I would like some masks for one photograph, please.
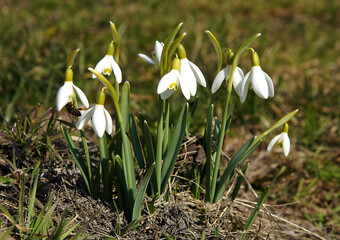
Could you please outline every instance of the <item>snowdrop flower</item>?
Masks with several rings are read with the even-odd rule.
[[[213,94],[219,89],[221,85],[224,80],[229,78],[231,73],[232,68],[233,56],[234,54],[231,52],[228,53],[227,62],[227,66],[220,71],[216,76],[213,82],[212,86],[211,91]],[[240,84],[244,78],[244,75],[242,70],[238,67],[237,66],[234,72],[232,80],[234,89],[239,96],[241,95],[241,87],[240,89],[241,84]]]
[[[105,131],[109,134],[113,133],[112,132],[112,119],[110,115],[106,109],[104,107],[105,98],[105,94],[102,90],[98,95],[97,100],[97,104],[84,112],[79,119],[77,124],[77,128],[78,130],[82,129],[87,122],[92,118],[92,122],[93,128],[98,137],[102,137]]]
[[[274,145],[277,144],[282,147],[283,147],[284,155],[287,156],[288,156],[290,149],[290,140],[288,136],[288,125],[289,124],[285,123],[284,128],[281,134],[278,135],[273,138],[269,144],[267,148],[267,151],[271,151]]]
[[[179,44],[178,48],[177,48],[180,59],[180,73],[186,83],[186,85],[190,86],[190,94],[191,96],[195,96],[197,89],[197,82],[204,87],[206,87],[206,81],[200,69],[193,63],[187,59],[185,50],[182,44]],[[183,87],[181,83],[182,92],[183,91]]]
[[[179,70],[181,66],[181,63],[178,57],[173,60],[173,67],[171,71],[163,76],[158,85],[157,92],[161,97],[163,100],[168,98],[177,90],[178,86],[180,86],[183,94],[188,101],[190,98],[190,87],[191,87],[188,81],[186,81],[180,73]]]
[[[107,53],[104,57],[104,58],[99,61],[95,68],[95,70],[104,75],[111,75],[112,71],[113,71],[114,74],[117,82],[120,83],[121,83],[122,79],[122,74],[121,70],[119,66],[116,62],[113,57],[114,49],[114,45],[113,40],[109,45],[107,52]],[[96,75],[94,74],[93,73],[92,78],[96,78]]]
[[[59,111],[69,102],[75,97],[75,93],[78,96],[82,104],[87,108],[89,107],[89,104],[86,96],[82,90],[73,84],[73,72],[71,68],[69,67],[66,71],[65,77],[65,81],[63,86],[59,88],[59,89],[56,95],[56,102],[57,110]]]
[[[258,55],[255,51],[253,52],[252,53],[252,63],[253,67],[252,68],[246,75],[241,83],[240,87],[241,89],[239,90],[241,94],[240,97],[240,101],[243,103],[246,99],[250,82],[251,82],[254,92],[260,97],[264,99],[266,99],[269,97],[273,97],[274,95],[274,86],[271,78],[261,69]]]
[[[215,78],[212,86],[211,91],[213,94],[219,89],[221,85],[224,80],[229,78],[231,72],[232,66],[233,65],[228,65],[218,73]],[[242,81],[244,77],[243,71],[238,67],[236,67],[233,77],[233,80],[232,78],[234,88],[237,94],[240,96],[240,84]]]
[[[152,54],[152,58],[144,54],[138,54],[141,59],[146,62],[153,65],[160,65],[161,60],[161,56],[164,45],[164,43],[157,41],[155,43],[155,48],[153,52],[150,54]]]

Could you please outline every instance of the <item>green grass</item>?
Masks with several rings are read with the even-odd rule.
[[[157,70],[138,59],[137,53],[147,54],[153,50],[155,40],[164,41],[169,32],[180,22],[185,22],[181,31],[189,33],[183,41],[188,57],[200,67],[207,78],[208,88],[198,90],[201,97],[192,132],[202,134],[202,128],[210,97],[210,87],[216,73],[216,55],[214,49],[204,32],[207,28],[217,37],[223,48],[228,47],[236,51],[242,41],[260,31],[263,35],[253,44],[260,56],[262,67],[273,79],[275,87],[275,98],[266,101],[258,98],[250,91],[248,98],[244,104],[240,104],[237,98],[232,98],[232,108],[234,112],[233,124],[242,125],[258,133],[267,128],[270,123],[296,108],[300,109],[295,121],[291,122],[290,135],[297,150],[303,147],[315,153],[315,158],[307,159],[305,165],[311,179],[316,177],[334,187],[335,193],[330,198],[339,199],[339,169],[334,152],[339,151],[340,139],[339,127],[340,85],[339,59],[340,45],[339,17],[340,1],[293,0],[277,1],[217,1],[213,2],[204,0],[168,1],[147,0],[140,3],[133,1],[74,1],[58,0],[44,1],[40,0],[22,1],[6,0],[0,4],[0,88],[0,106],[7,120],[13,123],[19,118],[18,110],[23,108],[30,109],[39,102],[45,110],[50,106],[55,107],[55,94],[63,82],[67,56],[79,46],[81,50],[75,62],[74,82],[88,94],[90,102],[94,102],[99,83],[91,79],[87,67],[92,67],[104,56],[107,46],[112,37],[109,27],[109,20],[115,22],[121,37],[121,66],[123,73],[123,81],[131,82],[131,91],[134,95],[132,104],[135,111],[144,114],[149,121],[155,121],[157,103],[156,89],[159,78]],[[216,103],[216,109],[219,114],[223,108],[223,90],[220,88]],[[250,66],[249,56],[245,55],[239,64],[246,74]],[[183,97],[176,93],[174,97],[177,102],[183,101]],[[181,108],[174,107],[173,112]],[[156,101],[143,100],[152,98]]]

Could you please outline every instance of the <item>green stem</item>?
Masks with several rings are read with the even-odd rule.
[[[163,140],[163,123],[165,106],[164,102],[159,96],[159,107],[158,118],[157,137],[157,142],[156,157],[155,161],[156,163],[155,165],[156,169],[157,189],[157,190],[160,195],[161,189],[161,172],[162,168],[161,161],[162,163],[162,158],[163,150],[162,152]]]
[[[169,133],[170,117],[170,102],[166,100],[165,101],[165,124],[163,144],[163,155],[167,149],[168,145],[169,137]]]

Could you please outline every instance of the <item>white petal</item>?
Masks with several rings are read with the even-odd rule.
[[[168,89],[169,89],[170,85],[175,82],[177,83],[178,82],[177,77],[178,79],[178,70],[174,70],[174,69],[168,73],[163,76],[158,85],[157,92],[159,95]]]
[[[191,85],[190,87],[190,82],[186,81],[180,73],[178,77],[180,84],[181,90],[185,98],[188,100],[190,99],[190,93],[191,95],[190,89]]]
[[[270,142],[267,148],[267,151],[271,151],[273,147],[281,137],[281,134],[280,134],[276,136],[270,141]]]
[[[189,87],[191,96],[194,96],[196,93],[197,89],[197,85],[195,76],[190,66],[189,61],[186,57],[185,59],[181,59],[180,73],[183,78],[183,82],[185,82],[185,87]],[[181,88],[182,86],[182,81],[181,83]]]
[[[119,66],[116,62],[113,57],[110,57],[110,62],[111,70],[112,68],[117,82],[120,83],[121,83],[122,79],[122,74],[121,70]]]
[[[57,110],[60,111],[70,100],[73,90],[72,86],[73,84],[73,83],[69,81],[65,81],[63,86],[60,87],[56,95],[56,102]]]
[[[244,75],[242,70],[241,70],[238,66],[235,70],[233,78],[233,86],[237,94],[240,96],[242,91],[241,90],[241,84],[240,84],[244,78]]]
[[[104,111],[104,106],[102,105],[96,105],[93,113],[92,120],[93,128],[98,137],[102,137],[105,131],[106,127],[106,123]]]
[[[97,64],[95,68],[95,70],[102,74],[104,70],[104,69],[108,68],[109,64],[108,59],[106,54]],[[96,75],[94,74],[93,73],[92,78],[96,78]]]
[[[212,85],[211,92],[214,94],[220,87],[223,81],[225,80],[227,71],[228,71],[228,66],[227,66],[218,73],[215,78]]]
[[[252,67],[252,87],[255,93],[260,97],[264,99],[267,99],[268,97],[268,85],[263,72],[260,66],[254,66],[256,67]]]
[[[269,97],[273,97],[274,95],[274,87],[272,79],[269,77],[269,75],[264,72],[263,72],[265,76],[266,82],[267,80],[268,90],[269,92],[268,93]]]
[[[162,100],[164,100],[170,97],[175,91],[176,90],[168,89],[166,90],[160,94]]]
[[[251,71],[249,71],[244,78],[240,84],[240,88],[238,89],[239,93],[239,95],[241,103],[243,103],[245,100],[247,96],[248,91],[250,82],[251,80],[252,74],[251,76]]]
[[[283,147],[284,155],[287,156],[288,156],[290,149],[290,140],[287,133],[283,133]]]
[[[159,42],[160,41],[156,41],[155,44],[155,52],[156,58],[158,62],[159,65],[161,61],[161,56],[164,44]]]
[[[89,121],[92,116],[94,111],[94,107],[90,107],[92,108],[88,109],[83,113],[82,114],[79,118],[77,124],[77,129],[79,130],[83,128],[85,124]]]
[[[190,61],[189,60],[190,67],[191,67],[194,74],[196,78],[196,80],[201,86],[206,87],[206,81],[203,74],[199,68],[193,63]]]
[[[79,88],[73,84],[73,87],[76,93],[83,105],[87,108],[89,107],[89,103],[87,98],[83,91]]]
[[[138,54],[140,58],[144,61],[149,64],[156,65],[157,65],[157,62],[155,60],[144,54]]]
[[[108,111],[104,108],[104,111],[106,123],[106,129],[105,129],[108,134],[111,134],[112,132],[112,119]]]

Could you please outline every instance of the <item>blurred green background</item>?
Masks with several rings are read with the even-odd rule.
[[[268,100],[258,99],[251,90],[245,103],[241,104],[237,98],[233,98],[234,124],[245,127],[257,134],[268,127],[273,122],[296,108],[300,109],[299,115],[290,124],[290,135],[296,150],[313,152],[305,167],[312,176],[327,182],[333,182],[332,187],[337,189],[331,197],[339,203],[340,157],[339,117],[340,99],[340,1],[295,0],[271,1],[260,0],[248,1],[208,1],[204,0],[170,1],[161,0],[129,1],[125,0],[109,1],[32,0],[26,1],[5,0],[0,2],[0,106],[7,120],[13,121],[25,109],[29,109],[39,103],[46,109],[51,106],[55,107],[55,95],[58,89],[63,83],[67,56],[75,49],[79,47],[81,51],[75,62],[74,73],[74,83],[85,91],[90,101],[94,103],[96,91],[101,87],[96,80],[92,80],[87,68],[94,67],[106,52],[107,45],[112,39],[109,21],[113,21],[118,29],[121,39],[121,59],[120,64],[123,74],[123,80],[131,83],[133,111],[143,113],[151,120],[155,119],[157,100],[156,89],[159,79],[159,71],[138,58],[138,53],[148,54],[153,50],[155,40],[164,41],[170,32],[178,23],[183,22],[182,31],[188,32],[183,42],[187,52],[188,58],[200,67],[208,82],[208,88],[198,90],[201,98],[193,126],[196,132],[202,134],[201,128],[210,97],[210,87],[216,74],[216,54],[210,41],[203,31],[208,29],[219,39],[222,48],[230,48],[236,51],[243,42],[258,31],[263,34],[252,46],[259,53],[263,70],[272,77],[275,87],[275,97]],[[250,68],[249,55],[246,54],[239,64],[245,74]],[[216,101],[219,114],[226,90],[220,89]],[[177,102],[185,100],[179,93],[172,98]],[[338,203],[335,208],[340,209]]]

